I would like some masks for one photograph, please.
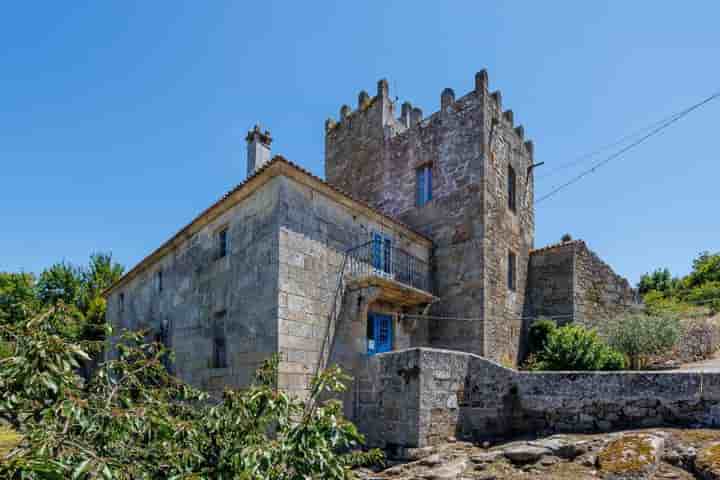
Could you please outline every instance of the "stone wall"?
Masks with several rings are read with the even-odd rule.
[[[535,250],[530,254],[529,274],[527,286],[527,303],[526,316],[535,318],[542,317],[551,317],[561,324],[573,321],[575,311],[574,294],[575,246],[574,242],[568,242],[551,247]]]
[[[195,386],[218,394],[224,386],[241,387],[247,385],[258,365],[278,349],[278,255],[279,205],[277,201],[280,183],[276,178],[266,183],[253,194],[184,240],[170,253],[111,293],[108,299],[107,319],[118,333],[123,329],[150,329],[155,338],[161,338],[161,331],[165,331],[165,340],[175,352],[174,371],[179,377]],[[227,368],[214,368],[212,362],[214,337],[219,334],[225,336]],[[225,257],[219,258],[217,232],[227,227],[229,250]],[[162,292],[158,284],[158,272],[162,272]],[[124,306],[119,305],[122,294]]]
[[[602,328],[608,320],[624,313],[634,305],[635,293],[627,280],[616,273],[580,240],[561,243],[532,251],[530,256],[529,275],[525,316],[529,318],[551,317],[559,324],[574,322],[590,327]]]
[[[345,252],[351,247],[368,242],[373,231],[392,237],[396,246],[428,263],[430,254],[430,241],[409,235],[409,231],[378,216],[371,217],[362,211],[347,206],[290,178],[280,178],[279,295],[279,315],[280,387],[300,396],[306,395],[309,379],[316,370],[331,311]],[[367,356],[366,334],[367,310],[396,314],[401,312],[400,306],[374,303],[375,293],[368,291],[360,294],[342,291],[338,300],[344,302],[342,315],[339,319],[330,364],[338,363],[351,374],[363,365]],[[395,346],[427,345],[427,338],[411,340],[410,336],[415,334],[395,320]],[[347,411],[351,408],[354,388],[347,393],[348,400]]]
[[[441,92],[441,110],[423,119],[422,112],[408,103],[403,105],[400,118],[394,118],[394,106],[388,95],[387,82],[379,82],[377,95],[370,100],[361,92],[357,111],[343,106],[340,122],[329,121],[326,130],[326,177],[328,181],[367,201],[430,237],[434,243],[434,292],[441,300],[432,311],[437,316],[473,318],[472,322],[437,321],[432,324],[431,335],[434,346],[463,350],[516,361],[520,334],[520,317],[523,310],[528,253],[532,245],[534,230],[532,165],[532,144],[524,141],[523,127],[515,127],[512,111],[503,112],[500,92],[489,93],[487,72],[477,73],[474,90],[458,99],[450,88]],[[416,206],[416,171],[427,166],[431,168],[433,181],[432,200],[423,206]],[[513,212],[508,207],[507,189],[509,165],[517,174],[517,209]],[[516,290],[508,290],[508,251],[513,251],[517,256]]]
[[[609,265],[603,261],[593,252],[587,248],[585,242],[577,242],[576,249],[575,284],[575,321],[590,327],[597,327],[601,329],[606,321],[624,313],[633,305],[635,294],[627,279],[615,273]]]
[[[362,430],[389,423],[393,425],[392,440],[405,447],[421,447],[444,441],[449,437],[473,440],[524,433],[553,432],[586,432],[663,425],[720,425],[720,373],[688,372],[552,372],[538,373],[520,372],[505,368],[487,359],[475,355],[443,350],[418,348],[380,355],[372,367],[372,385],[366,385],[360,404],[363,411],[375,413],[371,423],[359,423]],[[402,394],[406,396],[407,413],[401,413],[385,407],[385,402],[394,405]],[[386,446],[381,439],[373,438],[378,446]]]

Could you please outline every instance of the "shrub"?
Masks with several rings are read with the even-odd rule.
[[[597,334],[594,330],[589,330],[579,325],[569,325],[554,329],[548,337],[547,342],[543,350],[539,353],[536,365],[536,370],[617,370],[625,367],[624,359],[621,354],[608,346]]]
[[[22,439],[12,455],[0,462],[0,478],[30,480],[72,478],[76,480],[193,479],[293,480],[321,478],[339,480],[350,478],[352,466],[382,462],[380,451],[363,452],[355,450],[363,439],[353,424],[343,418],[341,402],[323,399],[345,389],[346,376],[336,367],[327,369],[313,379],[308,404],[277,389],[278,360],[275,356],[258,371],[254,384],[243,390],[225,390],[221,401],[209,401],[207,396],[168,374],[162,361],[169,353],[161,343],[144,343],[146,332],[124,334],[116,357],[102,365],[94,378],[85,384],[76,373],[80,362],[88,358],[78,344],[60,333],[63,313],[54,311],[19,326],[0,326],[0,340],[13,340],[16,346],[12,356],[0,360],[0,417],[12,425]]]
[[[675,317],[667,315],[663,316],[651,316],[643,314],[628,314],[618,318],[610,325],[609,342],[614,348],[628,356],[632,368],[636,369],[641,367],[649,356],[664,354],[671,350],[676,344],[680,337],[681,329],[679,320]]]
[[[550,319],[541,317],[534,321],[529,328],[528,337],[528,353],[531,355],[542,351],[546,344],[549,336],[557,327],[556,323]]]

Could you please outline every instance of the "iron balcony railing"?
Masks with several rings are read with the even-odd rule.
[[[347,252],[347,264],[345,268],[346,273],[351,277],[374,276],[385,277],[427,292],[431,292],[430,271],[428,263],[399,248],[393,246],[391,242],[386,239],[379,238],[351,248]]]

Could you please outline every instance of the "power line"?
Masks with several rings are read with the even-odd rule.
[[[555,188],[535,201],[535,205],[553,196],[565,188],[577,182],[588,175],[595,172],[598,168],[621,156],[622,154],[639,145],[654,136],[693,111],[720,97],[720,91],[712,95],[671,117],[642,137],[597,163],[595,165]]]
[[[614,142],[604,145],[591,152],[582,155],[575,159],[565,163],[561,164],[554,168],[547,171],[543,174],[534,176],[536,179],[540,179],[552,176],[557,173],[584,162],[595,157],[601,153],[614,147],[619,146],[636,137],[674,118],[683,113],[682,111],[681,111],[645,126],[642,128],[622,137]]]

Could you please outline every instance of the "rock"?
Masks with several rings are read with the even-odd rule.
[[[664,439],[658,436],[643,434],[626,434],[609,442],[601,451],[598,456],[598,464],[605,478],[616,480],[631,479],[643,479],[650,478],[657,470],[660,460],[660,455],[664,446]]]
[[[459,460],[448,464],[436,469],[431,470],[422,475],[422,478],[429,480],[453,480],[458,479],[467,466],[467,462],[463,460]]]
[[[423,447],[419,448],[409,448],[405,449],[403,459],[410,461],[415,461],[426,457],[430,455],[435,451],[434,447]]]
[[[551,437],[546,439],[529,442],[529,445],[547,449],[554,455],[564,459],[574,459],[587,451],[587,447],[586,442],[577,443],[565,437],[556,436],[558,437]]]
[[[442,460],[439,454],[434,454],[420,460],[420,465],[427,466],[431,467],[439,465],[442,461]]]
[[[473,463],[480,464],[491,463],[504,456],[503,452],[499,450],[494,451],[478,453],[479,454],[472,455],[471,460]]]
[[[549,449],[531,445],[517,445],[503,450],[504,456],[513,463],[519,464],[535,462],[545,455],[549,455],[551,452]]]
[[[701,479],[708,480],[716,480],[720,479],[720,441],[707,446],[698,450],[695,462],[695,468]]]
[[[481,446],[483,447],[481,448],[488,449],[491,445],[492,444],[488,441],[484,441]]]

